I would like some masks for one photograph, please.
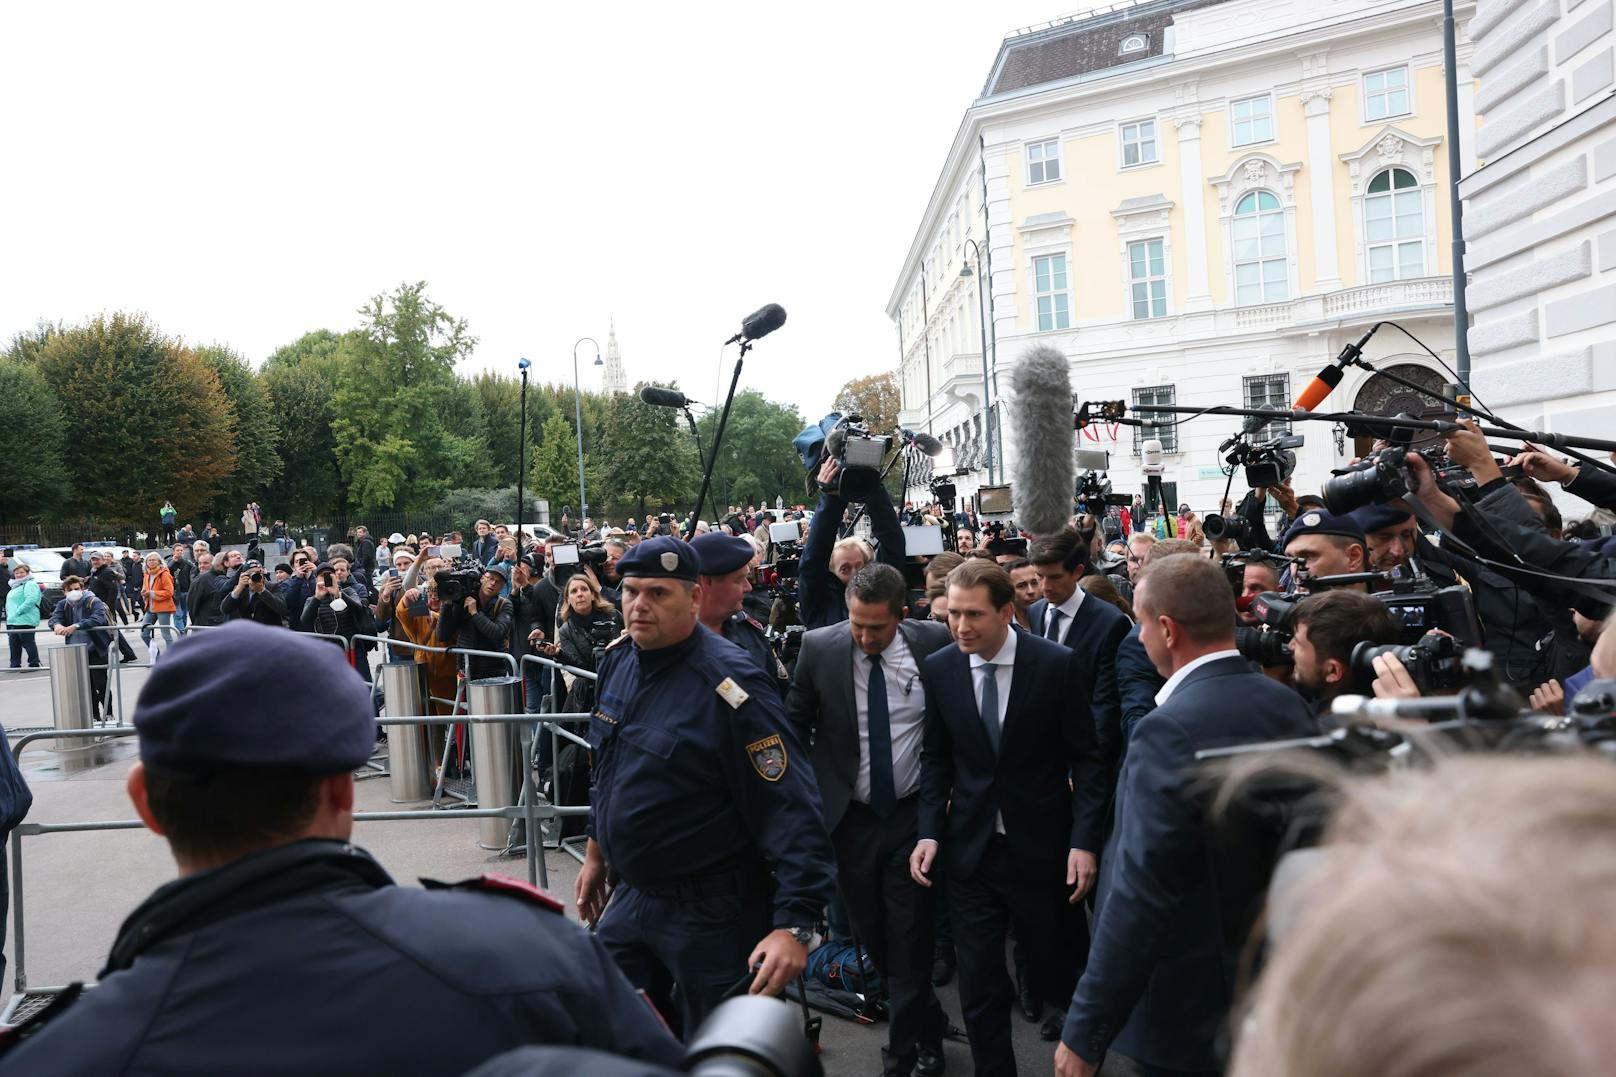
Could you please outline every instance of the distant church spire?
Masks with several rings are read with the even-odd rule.
[[[628,383],[616,336],[614,323],[610,323],[603,375],[603,391],[609,394],[623,394],[628,392]]]

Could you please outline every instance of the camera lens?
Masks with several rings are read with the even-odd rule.
[[[1408,493],[1400,466],[1387,457],[1377,454],[1353,469],[1325,481],[1321,493],[1327,509],[1334,515],[1344,515],[1364,506],[1393,500]]]

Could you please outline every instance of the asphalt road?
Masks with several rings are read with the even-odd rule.
[[[7,976],[0,998],[10,997],[20,965],[32,987],[95,979],[122,919],[154,889],[175,877],[175,868],[162,841],[142,828],[39,835],[22,840],[23,900],[6,925]],[[29,821],[43,823],[134,820],[123,786],[135,751],[132,741],[119,739],[90,752],[57,752],[48,741],[31,743],[21,760],[35,797]],[[477,822],[446,811],[431,819],[411,821],[363,821],[356,825],[355,842],[369,849],[401,884],[418,885],[419,878],[455,879],[495,871],[525,878],[525,860],[494,854],[477,846]],[[822,1060],[830,1076],[878,1074],[886,1025],[867,1026],[824,1014],[821,1037]],[[47,671],[0,671],[0,717],[15,741],[21,730],[50,727],[52,711]],[[1012,1019],[1018,1062],[1023,1073],[1051,1073],[1053,1048],[1017,1013]],[[400,810],[425,804],[392,804],[385,776],[359,781],[356,808],[361,811]],[[578,863],[565,852],[546,851],[549,888],[558,895],[570,896]],[[969,1074],[971,1065],[966,1043],[946,1042],[945,1055],[949,1074]],[[146,673],[132,668],[122,675],[129,714]],[[953,1024],[962,1024],[955,983],[938,992]],[[1135,1071],[1120,1058],[1105,1068],[1105,1077],[1126,1077]],[[42,655],[47,663],[54,638],[40,636]],[[142,662],[148,654],[138,638],[133,644]],[[15,929],[20,911],[23,931]]]

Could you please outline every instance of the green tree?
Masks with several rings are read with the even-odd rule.
[[[64,463],[64,434],[61,410],[43,375],[32,364],[0,356],[0,399],[6,402],[6,420],[0,424],[0,458],[6,461],[5,481],[0,483],[0,521],[40,520],[69,498],[69,476]]]
[[[528,484],[531,498],[549,500],[552,519],[559,518],[563,506],[572,506],[576,517],[578,488],[577,457],[577,444],[572,426],[561,414],[555,413],[547,420],[541,432],[541,443],[533,455]],[[586,480],[589,469],[586,460]]]
[[[602,509],[608,505],[615,511],[632,506],[635,515],[643,517],[649,507],[687,506],[693,499],[700,476],[700,465],[689,437],[681,425],[681,416],[673,409],[649,406],[638,398],[638,385],[634,394],[617,395],[608,400],[596,452],[599,493],[591,497]]]
[[[832,409],[845,415],[856,414],[864,420],[872,433],[879,435],[892,434],[898,429],[898,414],[901,407],[901,394],[893,371],[850,380],[837,392]],[[904,469],[900,461],[888,474],[884,484],[890,494],[901,504],[903,495]]]
[[[787,504],[799,503],[805,499],[803,469],[791,443],[805,424],[795,406],[782,405],[766,400],[760,393],[750,390],[736,394],[716,464],[712,491],[702,513],[712,520],[728,505],[773,504],[777,496]],[[710,413],[698,422],[706,452],[711,452],[718,419],[717,413]]]
[[[430,504],[454,484],[454,473],[474,457],[477,448],[451,430],[443,412],[455,390],[455,363],[467,356],[476,343],[464,319],[456,318],[427,298],[425,281],[402,285],[390,295],[377,295],[359,311],[365,320],[360,333],[338,366],[332,423],[337,461],[351,502],[362,510],[418,509]]]
[[[499,486],[515,486],[519,458],[513,441],[520,422],[520,382],[486,370],[474,375],[469,384],[475,410],[475,425],[481,432],[488,460],[494,471],[493,477]],[[538,429],[530,424],[527,453],[530,458],[537,441],[532,435]],[[535,393],[529,388],[529,416],[531,420]]]
[[[279,454],[280,433],[265,384],[244,358],[226,346],[215,344],[196,348],[197,354],[215,374],[229,404],[231,420],[236,432],[236,465],[214,507],[216,516],[227,523],[237,519],[247,502],[261,499],[282,473],[283,462]]]
[[[65,443],[71,446],[75,484],[66,508],[107,522],[151,526],[164,499],[171,499],[183,518],[193,516],[223,490],[236,465],[235,431],[229,402],[210,366],[194,351],[161,334],[143,315],[118,313],[52,334],[37,352],[37,365],[61,406]]]
[[[312,518],[346,510],[344,491],[340,478],[331,426],[336,373],[346,338],[329,330],[316,330],[277,350],[264,364],[262,376],[270,411],[277,431],[276,454],[282,464],[282,472],[264,496],[266,514],[273,518]]]

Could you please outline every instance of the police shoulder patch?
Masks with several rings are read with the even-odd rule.
[[[561,901],[543,889],[512,877],[496,873],[485,873],[476,877],[451,883],[424,878],[420,880],[424,888],[430,890],[469,890],[496,893],[516,898],[559,914],[564,914],[565,907]]]
[[[756,772],[766,781],[777,782],[782,779],[788,768],[788,756],[780,735],[773,735],[745,746],[747,757]]]
[[[749,694],[731,678],[725,677],[716,687],[716,691],[731,708],[737,710],[750,698]]]

